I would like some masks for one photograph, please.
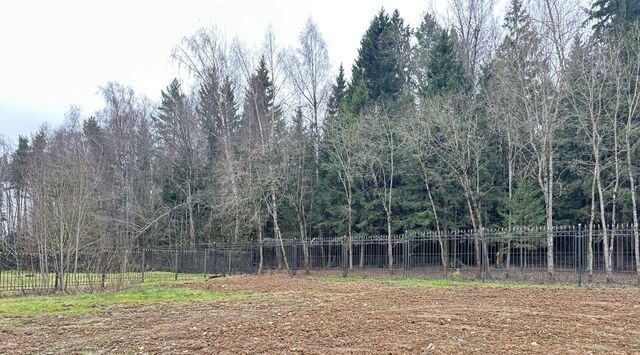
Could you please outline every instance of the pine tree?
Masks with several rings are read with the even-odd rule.
[[[351,72],[353,73],[351,82],[348,87],[345,94],[344,101],[344,106],[345,110],[351,113],[359,113],[363,111],[371,101],[369,94],[369,92],[360,72]]]
[[[404,24],[404,20],[397,9],[392,14],[389,25],[385,29],[383,33],[383,51],[386,55],[385,58],[387,62],[384,68],[392,70],[390,74],[387,78],[388,85],[382,95],[384,100],[391,101],[398,100],[404,92],[408,91],[409,77],[409,69],[412,55],[410,42],[412,34],[410,27]]]
[[[268,69],[265,58],[261,57],[258,67],[255,73],[251,76],[244,101],[244,108],[243,125],[250,133],[258,138],[269,139],[272,129],[282,125],[281,118],[281,108],[275,104],[275,88]]]
[[[424,15],[421,23],[415,32],[417,43],[414,49],[414,56],[412,72],[414,73],[415,78],[414,78],[418,93],[422,94],[426,92],[428,84],[427,78],[428,64],[431,52],[437,40],[443,29],[440,26],[433,15],[428,13]]]
[[[336,78],[336,82],[332,86],[331,94],[328,101],[327,109],[327,113],[328,117],[332,118],[336,117],[343,103],[346,93],[346,81],[344,75],[344,69],[342,63],[339,68],[338,74]]]
[[[471,83],[468,74],[466,73],[463,65],[456,53],[453,39],[447,30],[442,30],[438,36],[429,57],[427,73],[427,84],[421,93],[424,96],[429,96],[440,95],[448,93],[457,93],[465,91],[469,89]]]
[[[253,165],[248,173],[253,175],[254,181],[258,181],[262,184],[251,186],[258,205],[265,206],[270,217],[273,229],[273,236],[279,245],[277,249],[279,266],[288,267],[287,257],[284,251],[279,215],[280,205],[287,176],[283,172],[286,168],[285,152],[281,145],[286,131],[282,117],[281,109],[275,102],[275,89],[271,75],[267,67],[265,60],[262,56],[255,73],[250,77],[244,102],[243,119],[243,127],[248,131],[247,138],[250,142],[248,153]]]
[[[10,174],[10,180],[12,187],[15,191],[14,195],[16,200],[16,215],[15,224],[13,227],[15,232],[20,232],[25,221],[26,205],[27,201],[28,171],[29,160],[31,148],[27,137],[19,136],[18,141],[18,146],[11,159]]]
[[[392,103],[398,100],[407,86],[408,80],[407,73],[411,55],[410,44],[411,29],[404,25],[404,21],[396,9],[390,18],[382,8],[371,22],[361,41],[361,45],[358,51],[358,56],[352,70],[352,79],[349,91],[358,90],[358,93],[349,93],[352,99],[357,97],[360,102],[364,97],[361,85],[365,86],[369,102],[376,104],[383,104]],[[353,108],[362,109],[359,104]]]
[[[158,108],[158,115],[153,118],[160,145],[163,149],[162,153],[169,164],[164,167],[166,171],[162,192],[164,202],[173,206],[183,203],[185,209],[190,248],[195,248],[196,242],[196,227],[197,219],[195,205],[197,204],[196,193],[201,187],[201,172],[203,163],[199,158],[199,134],[196,116],[189,101],[182,91],[181,86],[177,79],[174,79],[166,89],[161,92],[162,97],[161,104]]]
[[[626,32],[634,22],[640,21],[640,1],[636,0],[595,0],[589,11],[589,20],[594,21],[593,29],[598,33],[601,33],[610,30]]]
[[[206,78],[200,85],[198,92],[198,102],[197,113],[199,114],[201,123],[207,137],[208,149],[207,154],[210,166],[216,158],[217,139],[219,136],[221,123],[220,120],[221,112],[220,104],[219,83],[218,76],[214,67],[208,71]]]

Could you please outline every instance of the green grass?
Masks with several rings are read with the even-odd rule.
[[[59,314],[82,314],[101,310],[111,306],[133,304],[145,304],[167,302],[186,303],[208,301],[241,300],[248,294],[241,292],[212,292],[178,287],[166,287],[166,283],[158,282],[156,283],[146,283],[142,286],[117,292],[107,292],[87,294],[64,294],[49,296],[31,296],[7,298],[0,299],[0,319],[6,317],[28,315]]]
[[[423,287],[434,288],[444,288],[462,286],[496,287],[519,288],[577,288],[577,286],[560,284],[544,284],[520,283],[501,281],[488,281],[484,282],[472,280],[464,281],[466,280],[430,279],[412,278],[390,277],[377,277],[355,276],[349,276],[345,278],[338,276],[326,276],[319,279],[337,282],[348,282],[371,281],[383,282],[389,284],[397,286]]]
[[[41,273],[36,273],[9,271],[4,270],[0,274],[0,292],[5,291],[14,291],[40,289],[54,289],[56,276],[53,272],[43,276]],[[98,273],[66,273],[65,278],[68,289],[74,289],[77,283],[79,289],[86,288],[100,288],[102,285],[102,274]],[[122,285],[127,285],[139,283],[142,279],[141,272],[129,272],[124,274],[116,273],[105,273],[104,284],[105,288],[116,288]],[[157,282],[174,281],[176,275],[171,272],[155,272],[145,272],[144,276],[145,282]],[[176,281],[199,281],[205,279],[204,274],[193,274],[179,273]]]

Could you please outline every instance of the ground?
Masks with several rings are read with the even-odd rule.
[[[66,353],[83,352],[138,353],[306,353],[501,353],[508,352],[541,353],[631,353],[640,351],[640,329],[637,325],[640,318],[640,288],[589,288],[463,283],[409,279],[383,279],[291,277],[284,275],[226,277],[191,283],[154,286],[107,295],[8,298],[0,299],[0,353]]]

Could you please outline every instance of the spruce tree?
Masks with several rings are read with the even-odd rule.
[[[595,0],[589,11],[589,20],[595,22],[593,28],[598,34],[609,30],[626,32],[634,22],[640,21],[640,1],[636,0]]]
[[[447,30],[442,30],[438,36],[429,55],[429,60],[427,66],[427,84],[421,93],[424,96],[429,96],[440,95],[448,93],[456,93],[463,92],[469,89],[471,83],[469,78],[460,59],[456,54],[454,42],[452,37]]]
[[[428,13],[424,15],[421,23],[415,32],[415,35],[417,42],[413,50],[414,52],[414,56],[412,72],[414,73],[415,78],[414,78],[418,93],[423,94],[426,92],[428,84],[427,78],[428,64],[432,48],[433,48],[442,30],[441,26],[437,22],[434,16]]]
[[[364,99],[362,85],[366,88],[367,103],[382,104],[392,103],[398,100],[407,86],[408,80],[407,73],[411,55],[410,50],[410,41],[411,31],[409,27],[405,25],[404,21],[396,9],[390,18],[382,8],[371,22],[361,41],[361,45],[358,51],[358,56],[352,70],[352,79],[349,91],[359,90],[357,94],[352,92],[348,94],[352,100],[356,98],[359,103]],[[363,107],[357,103],[354,107],[358,113]]]
[[[328,101],[327,108],[327,114],[329,118],[335,118],[337,115],[344,100],[346,93],[346,81],[344,75],[344,69],[342,63],[339,68],[338,74],[336,78],[336,82],[332,86],[331,94]]]
[[[217,74],[213,68],[208,71],[206,79],[200,85],[198,92],[198,100],[197,113],[199,114],[201,124],[204,129],[207,140],[207,145],[208,149],[207,155],[210,167],[215,159],[218,133],[220,124],[220,105],[219,83]]]
[[[275,104],[275,89],[264,56],[260,60],[256,71],[249,80],[249,84],[244,101],[244,107],[243,126],[248,129],[253,134],[258,136],[263,135],[263,138],[267,138],[271,132],[267,132],[276,125],[281,124],[281,108]]]

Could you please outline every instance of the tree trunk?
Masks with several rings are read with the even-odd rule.
[[[634,253],[638,283],[640,285],[640,234],[638,228],[637,198],[635,183],[635,178],[633,172],[633,164],[632,162],[630,129],[627,127],[626,138],[627,171],[628,172],[629,186],[632,204],[633,229],[634,243]]]
[[[594,168],[592,180],[591,193],[591,202],[590,215],[588,236],[587,247],[587,266],[588,278],[589,282],[593,282],[593,233],[594,229],[595,209],[595,200],[596,178],[596,173]]]
[[[423,179],[432,211],[436,225],[436,230],[438,241],[439,246],[441,251],[441,260],[444,273],[444,276],[447,277],[448,271],[448,244],[442,240],[441,232],[440,227],[439,218],[433,197],[430,190],[430,186],[424,162],[420,160],[422,171]]]
[[[601,229],[601,233],[603,244],[603,250],[607,282],[611,281],[612,274],[611,255],[609,251],[609,239],[607,230],[605,205],[604,198],[604,192],[601,181],[599,161],[596,157],[596,163],[595,167],[596,175],[596,184],[598,191],[599,202],[600,218],[602,226]]]
[[[196,239],[195,234],[195,230],[193,214],[193,207],[192,202],[191,187],[189,183],[188,187],[187,204],[188,212],[189,234],[191,250],[195,250]]]
[[[259,253],[259,259],[258,274],[262,274],[264,265],[264,261],[263,242],[263,231],[262,224],[258,222],[258,233]]]
[[[512,227],[512,218],[513,196],[513,165],[511,147],[509,147],[508,172],[508,197],[509,201],[508,216],[508,237],[507,241],[506,264],[506,270],[505,277],[509,278],[510,265],[511,261],[511,249]]]
[[[390,212],[387,212],[387,244],[388,266],[389,270],[393,271],[393,256],[392,239],[391,220],[391,216]]]
[[[280,256],[286,270],[288,270],[289,266],[279,225],[278,214],[278,207],[275,189],[273,185],[271,187],[271,200],[272,204],[271,208],[271,212],[274,228],[274,235],[279,249],[281,254]]]
[[[548,182],[546,188],[545,200],[546,206],[546,225],[547,247],[547,271],[549,280],[553,281],[555,280],[554,255],[554,243],[553,220],[553,160],[552,153],[551,152],[549,158],[548,177],[547,175]]]

